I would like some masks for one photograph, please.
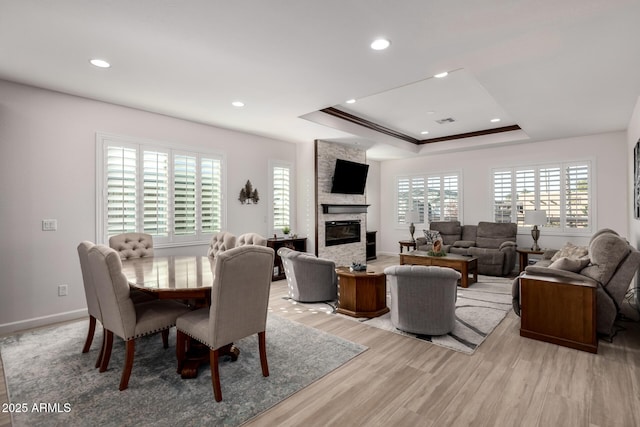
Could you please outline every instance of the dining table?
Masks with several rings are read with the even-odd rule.
[[[127,259],[122,261],[122,271],[129,283],[130,287],[149,294],[159,299],[167,299],[182,300],[192,308],[197,309],[211,306],[211,292],[213,281],[213,275],[214,259],[207,256],[189,255],[167,255]],[[196,378],[199,365],[209,362],[209,348],[192,339],[187,354],[187,361],[179,372],[183,378]],[[240,350],[231,343],[219,350],[221,355],[228,355],[233,362],[238,358]]]

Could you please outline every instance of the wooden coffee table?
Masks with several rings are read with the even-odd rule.
[[[369,267],[369,271],[358,272],[352,271],[347,267],[338,267],[336,270],[339,281],[339,292],[337,312],[343,314],[355,317],[377,317],[390,311],[386,304],[386,275],[380,271],[374,270]]]
[[[455,254],[448,254],[445,256],[431,256],[425,251],[414,251],[406,254],[400,254],[400,264],[406,264],[432,266],[448,267],[460,272],[462,276],[460,282],[461,287],[466,288],[471,284],[477,282],[477,257],[466,256]],[[472,275],[471,279],[468,274]]]

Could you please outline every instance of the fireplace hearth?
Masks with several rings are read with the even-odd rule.
[[[359,242],[361,241],[361,220],[346,220],[344,221],[329,221],[325,222],[325,246],[332,246],[350,243]]]

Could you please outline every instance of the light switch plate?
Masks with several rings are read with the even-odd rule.
[[[55,219],[45,219],[43,220],[42,221],[42,231],[56,231],[57,229],[57,220]]]

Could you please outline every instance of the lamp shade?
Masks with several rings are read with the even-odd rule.
[[[407,212],[406,217],[406,222],[409,223],[418,223],[420,220],[420,216],[418,211],[416,210],[411,210]]]
[[[545,225],[547,222],[547,216],[545,211],[541,210],[525,210],[525,216],[524,221],[525,225]]]

